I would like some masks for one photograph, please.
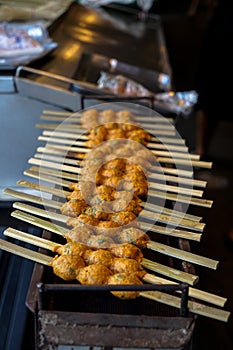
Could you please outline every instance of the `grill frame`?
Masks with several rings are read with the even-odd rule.
[[[159,315],[146,315],[146,312],[139,315],[110,313],[104,312],[100,313],[76,312],[46,309],[40,307],[38,301],[38,283],[45,283],[45,279],[48,268],[36,263],[34,267],[26,300],[26,305],[30,311],[34,314],[35,324],[36,350],[54,349],[58,349],[59,345],[76,346],[84,345],[75,333],[80,333],[83,326],[82,320],[91,320],[95,317],[97,328],[100,321],[109,317],[113,319],[116,332],[120,329],[125,330],[125,324],[120,321],[126,317],[130,320],[130,324],[126,329],[129,333],[136,329],[140,334],[140,343],[134,345],[139,348],[145,347],[146,336],[142,334],[144,327],[139,327],[135,324],[136,320],[141,319],[141,324],[151,321],[151,328],[149,328],[157,342],[151,343],[149,347],[154,347],[162,349],[189,349],[191,345],[192,335],[195,325],[196,316],[190,315],[180,316],[180,311],[174,312],[174,308],[163,305],[163,310],[167,309],[172,315],[167,315],[163,312]],[[43,72],[29,69],[23,67],[19,67],[15,79],[16,89],[15,93],[32,100],[38,100],[60,108],[67,108],[72,100],[71,109],[75,110],[80,108],[82,96],[80,94],[52,86],[38,83],[25,77],[21,77],[22,71],[26,70],[30,74],[38,74],[43,76]],[[98,345],[105,348],[117,346],[132,348],[132,339],[126,344],[120,338],[120,344],[113,343],[109,345],[104,336],[101,344],[86,344],[91,346]],[[169,257],[169,266],[181,265],[184,271],[194,273],[193,265],[182,262],[175,262]],[[176,240],[177,247],[190,251],[189,243],[181,240]],[[93,100],[88,98],[88,104],[92,105],[96,103],[96,96],[92,96]],[[173,335],[180,333],[184,335],[178,343],[178,337]],[[43,237],[48,239],[51,234],[47,232],[43,232]],[[53,324],[54,317],[59,320],[59,328],[56,323]],[[92,327],[92,323],[86,326],[86,333]],[[116,339],[117,333],[112,333],[110,339]],[[61,97],[64,96],[63,105],[60,105]],[[68,86],[72,81],[64,79]],[[153,301],[153,304],[161,307],[161,304]],[[47,251],[40,249],[40,253],[47,253]],[[69,322],[69,332],[67,329],[67,319]],[[45,90],[50,93],[45,95]],[[164,341],[165,337],[167,341],[165,345]],[[92,317],[88,317],[91,313]],[[72,331],[76,328],[76,332]],[[55,77],[59,80],[60,77]],[[108,327],[102,329],[108,329]]]

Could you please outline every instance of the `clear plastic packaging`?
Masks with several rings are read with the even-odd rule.
[[[47,54],[52,50],[57,47],[57,43],[51,41],[46,29],[41,22],[27,23],[2,22],[0,25],[0,64],[7,64],[12,65],[27,64],[36,59],[42,57]]]

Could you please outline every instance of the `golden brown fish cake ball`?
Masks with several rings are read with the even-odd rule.
[[[114,122],[108,122],[104,124],[105,128],[108,130],[117,129],[118,127],[118,123]]]
[[[136,275],[132,274],[123,273],[119,273],[117,274],[113,274],[113,275],[109,277],[108,284],[111,285],[141,285],[143,284],[139,278]],[[121,299],[134,299],[140,296],[140,292],[138,291],[112,291],[111,293],[115,296]]]
[[[99,225],[95,227],[95,231],[96,235],[101,235],[107,237],[108,237],[114,242],[115,242],[115,238],[117,234],[118,234],[121,232],[121,228],[115,223],[111,221],[100,221]]]
[[[133,185],[135,195],[140,196],[142,198],[146,198],[146,197],[148,193],[148,185],[147,181],[137,181],[139,182],[134,182]]]
[[[147,247],[147,243],[150,242],[150,238],[146,233],[139,229],[135,227],[128,227],[130,228],[123,229],[121,233],[117,236],[117,241],[120,243],[129,243],[134,244],[140,248],[145,248]]]
[[[113,244],[114,244],[114,240],[109,237],[110,236],[104,235],[95,235],[97,236],[93,236],[88,240],[87,245],[95,249],[105,249],[109,247]]]
[[[80,242],[79,242],[71,241],[73,242],[69,242],[63,245],[59,245],[53,248],[53,251],[56,252],[61,255],[63,254],[68,255],[77,255],[81,257],[83,257],[84,253],[88,250],[90,250],[90,248],[86,245]]]
[[[93,179],[89,181],[85,181],[85,177],[82,177],[82,181],[79,182],[79,185],[81,193],[85,201],[88,202],[93,196],[94,193],[95,195],[96,186],[94,181],[93,180]]]
[[[132,274],[130,273],[135,273],[139,271],[144,271],[144,270],[141,265],[138,261],[131,258],[125,258],[119,257],[121,258],[114,258],[109,266],[110,270],[114,273],[123,273],[121,272]]]
[[[73,190],[68,196],[67,194],[67,198],[69,201],[72,200],[83,201],[84,199],[81,193],[81,191],[79,191]]]
[[[94,140],[97,139],[101,142],[105,140],[108,132],[104,125],[99,125],[94,128],[93,128],[90,130],[89,131],[88,139],[90,140]]]
[[[125,211],[129,211],[133,212],[136,216],[141,212],[143,208],[139,205],[137,201],[133,200],[131,200],[131,202],[125,207]]]
[[[99,121],[102,123],[106,123],[115,122],[116,120],[116,113],[115,111],[110,109],[105,109],[107,110],[104,110],[100,112],[99,113]]]
[[[99,220],[107,220],[108,218],[108,208],[102,204],[103,205],[97,205],[88,207],[84,209],[84,214],[90,215]]]
[[[116,188],[118,186],[119,182],[122,182],[122,178],[118,176],[114,176],[110,177],[106,177],[104,178],[103,176],[103,184],[113,188]]]
[[[123,244],[117,244],[110,247],[109,250],[114,256],[122,258],[129,258],[134,259],[139,262],[141,262],[143,259],[143,254],[141,250],[135,245],[129,243],[125,243]]]
[[[66,238],[67,242],[76,242],[86,244],[89,240],[94,234],[95,233],[84,226],[80,227],[76,226],[74,228],[68,231],[67,232],[64,236]]]
[[[81,284],[96,285],[100,285],[107,284],[109,279],[112,274],[111,270],[101,264],[92,264],[80,269],[77,275],[77,279]]]
[[[126,225],[136,219],[136,215],[134,213],[126,211],[122,211],[122,212],[115,213],[111,215],[111,220],[118,224],[120,226]]]
[[[84,200],[80,200],[72,199],[62,204],[60,210],[63,215],[70,216],[72,217],[79,216],[82,212],[85,207],[87,207],[87,205],[85,201]]]
[[[80,270],[84,268],[86,265],[84,261],[81,257],[77,256],[67,255],[63,254],[65,255],[58,255],[54,257],[50,264],[50,266],[52,266],[54,274],[67,281],[74,280],[75,280]]]
[[[115,200],[114,199],[115,189],[111,186],[105,185],[102,185],[98,186],[96,190],[99,197],[107,201]]]
[[[110,268],[113,258],[114,260],[114,255],[110,252],[107,250],[101,249],[97,249],[99,250],[91,251],[87,251],[84,255],[84,260],[87,265],[94,264],[101,264],[109,268]]]
[[[113,158],[115,159],[111,159],[107,161],[104,165],[104,169],[115,169],[116,167],[122,169],[122,168],[124,169],[126,162],[126,160],[121,158]]]
[[[136,182],[145,181],[146,179],[146,178],[145,174],[141,171],[137,171],[135,172],[128,172],[124,174],[124,179],[128,181]]]
[[[90,108],[92,109],[88,109],[82,112],[82,114],[80,118],[81,121],[92,120],[96,120],[98,118],[99,114],[99,113],[96,109]]]
[[[83,213],[81,214],[80,214],[78,218],[79,218],[79,220],[85,224],[92,226],[97,226],[99,222],[99,220],[90,215]]]
[[[121,129],[110,129],[107,134],[106,137],[107,140],[114,139],[118,139],[125,138],[125,136],[126,136],[124,131]]]
[[[123,147],[115,149],[117,150],[113,153],[117,156],[121,156],[122,158],[125,157],[130,157],[134,154],[133,153],[132,149],[126,146]]]
[[[135,137],[139,137],[146,141],[150,141],[151,139],[151,135],[146,131],[142,129],[138,129],[140,128],[133,130],[127,132],[127,138],[131,139]]]
[[[121,110],[117,112],[116,113],[116,118],[118,122],[123,123],[127,122],[128,121],[132,121],[134,119],[134,115],[128,110]]]

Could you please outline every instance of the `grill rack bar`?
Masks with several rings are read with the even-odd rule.
[[[90,285],[68,284],[48,284],[39,282],[37,283],[38,299],[38,306],[39,310],[44,310],[44,304],[45,294],[52,291],[57,292],[64,292],[91,291],[95,292],[96,291],[155,291],[168,292],[166,293],[172,292],[181,291],[180,315],[183,317],[187,317],[188,313],[188,293],[189,287],[186,283],[159,285],[160,284],[152,285],[147,284],[139,285]]]

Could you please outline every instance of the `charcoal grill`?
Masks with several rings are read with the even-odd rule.
[[[87,287],[68,284],[56,277],[48,267],[44,267],[36,263],[34,268],[26,301],[27,306],[35,316],[36,346],[38,350],[53,349],[64,350],[93,348],[115,349],[119,348],[190,349],[196,318],[188,313],[187,306],[187,286],[177,285],[176,290],[183,289],[183,298],[179,309],[140,297],[132,301],[119,300],[111,294],[107,287]],[[38,131],[34,127],[42,110],[49,109],[76,111],[80,109],[83,96],[71,89],[72,83],[79,84],[86,93],[91,87],[76,81],[27,67],[18,67],[15,76],[9,76],[3,81],[7,84],[7,93],[5,102],[9,102],[13,97],[16,110],[13,114],[19,120],[14,120],[17,131],[13,136],[14,159],[19,163],[17,173],[5,174],[6,183],[2,187],[14,187],[17,180],[21,177],[26,167],[27,160],[34,148],[38,146],[37,142]],[[16,144],[30,134],[27,148],[19,149]],[[189,249],[189,243],[177,239],[174,243],[181,248]],[[182,262],[183,271],[194,273],[193,265]],[[40,83],[38,79],[34,79],[34,75],[53,81],[53,84]],[[88,98],[86,102],[88,106],[97,105],[96,95],[93,99]],[[170,291],[173,286],[156,287],[160,290]],[[174,267],[176,263],[168,257],[166,263]],[[7,144],[5,137],[1,138],[2,146]],[[8,112],[3,113],[7,123]],[[49,233],[45,231],[42,236],[48,237]],[[5,164],[5,156],[0,163]],[[14,162],[14,172],[17,167]],[[5,109],[10,105],[4,104]],[[141,288],[148,288],[148,284]]]

